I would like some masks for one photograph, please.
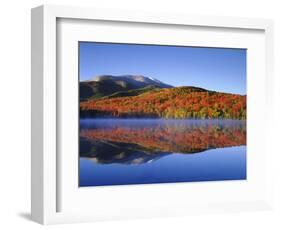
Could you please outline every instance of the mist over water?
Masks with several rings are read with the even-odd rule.
[[[183,120],[151,119],[80,119],[80,173],[80,186],[90,186],[136,184],[182,182],[208,181],[219,180],[237,180],[246,179],[246,122],[239,120]]]

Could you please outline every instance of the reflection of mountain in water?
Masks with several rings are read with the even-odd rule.
[[[132,144],[113,142],[107,142],[109,141],[104,142],[100,141],[90,140],[86,138],[80,138],[80,156],[89,158],[97,163],[106,164],[110,163],[133,164],[138,164],[147,163],[156,160],[161,157],[166,155],[170,153],[153,152],[143,147],[136,144]]]
[[[106,163],[139,164],[152,161],[172,153],[181,153],[185,154],[202,152],[209,149],[220,148],[235,146],[246,145],[246,127],[245,122],[241,121],[184,121],[147,120],[141,123],[137,120],[130,121],[126,120],[122,120],[111,122],[105,122],[97,120],[89,123],[82,123],[80,133],[80,156],[90,158],[96,162],[105,164]]]

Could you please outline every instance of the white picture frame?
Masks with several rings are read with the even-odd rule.
[[[80,26],[85,22],[97,21],[114,25],[114,22],[129,23],[131,28],[134,23],[157,27],[181,28],[182,31],[185,27],[200,28],[203,32],[209,29],[223,31],[239,30],[242,34],[255,31],[260,35],[256,42],[252,41],[252,49],[249,41],[239,41],[240,35],[236,37],[230,34],[229,39],[233,38],[234,43],[226,40],[224,44],[222,38],[214,36],[211,46],[232,46],[248,48],[259,51],[250,57],[258,56],[259,58],[249,62],[250,79],[248,89],[251,93],[249,109],[250,114],[258,111],[253,102],[256,98],[261,100],[261,109],[270,111],[274,103],[272,87],[273,83],[273,24],[272,20],[223,17],[178,15],[141,12],[105,10],[86,8],[45,5],[32,9],[32,190],[32,198],[31,211],[33,220],[42,224],[50,224],[115,219],[138,218],[156,216],[183,215],[192,213],[218,212],[252,210],[262,210],[271,208],[272,181],[270,166],[271,159],[269,146],[261,141],[254,151],[260,151],[259,162],[254,163],[250,172],[258,174],[263,178],[258,182],[238,185],[235,181],[228,184],[229,189],[223,192],[242,192],[234,199],[222,196],[212,197],[205,193],[206,198],[199,202],[199,196],[193,203],[179,202],[183,195],[183,191],[195,197],[198,191],[209,189],[209,193],[214,193],[220,189],[224,189],[224,184],[209,183],[192,185],[188,187],[185,183],[179,184],[124,186],[120,188],[116,186],[106,189],[86,190],[79,196],[88,198],[90,194],[100,195],[99,201],[96,208],[86,207],[85,202],[90,201],[69,195],[77,192],[71,191],[72,187],[63,181],[65,173],[71,173],[75,178],[76,168],[61,169],[62,162],[70,162],[72,158],[61,158],[58,154],[61,145],[59,137],[60,127],[59,112],[62,101],[58,102],[61,88],[57,76],[61,74],[58,67],[61,63],[58,56],[59,51],[65,52],[64,48],[59,50],[60,29],[66,30],[66,39],[72,39],[72,27],[62,27],[60,23],[65,20],[71,23],[78,21],[75,29],[80,28],[85,39],[92,36],[86,27]],[[127,204],[117,202],[110,212],[110,201],[103,210],[102,203],[106,203],[105,196],[114,193],[125,199],[131,196],[137,196],[151,194],[155,197],[161,197],[163,190],[177,197],[169,200],[166,205],[160,205],[160,198],[150,205],[142,205],[142,198],[132,206],[132,199],[128,199]],[[261,119],[266,119],[264,126],[256,126],[263,130],[261,135],[255,134],[248,136],[250,144],[254,144],[254,139],[259,140],[270,138],[271,120],[271,114],[261,112],[260,116],[251,120],[248,125],[249,129],[254,131],[255,125]],[[135,38],[112,38],[109,32],[100,36],[100,40],[111,41],[118,39],[130,41]],[[263,188],[250,199],[251,192],[258,188]],[[142,37],[144,43],[149,43],[151,38]],[[256,95],[255,89],[261,89],[262,94]],[[74,90],[70,97],[77,97],[77,91]],[[77,87],[73,82],[67,87]],[[61,200],[63,200],[65,208],[61,208]],[[202,40],[201,45],[210,45]],[[259,81],[254,79],[254,74],[258,77]],[[254,64],[258,64],[259,67],[253,68]],[[153,43],[157,42],[157,35]],[[68,56],[74,56],[69,52]],[[169,39],[164,42],[169,43]]]

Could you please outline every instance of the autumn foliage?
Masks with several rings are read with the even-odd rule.
[[[177,87],[173,88],[154,89],[135,96],[130,96],[107,98],[103,98],[80,102],[80,117],[137,117],[179,119],[191,118],[198,119],[246,119],[246,96],[242,95],[223,93],[212,91],[194,87]]]

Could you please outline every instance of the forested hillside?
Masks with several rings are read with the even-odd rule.
[[[153,87],[151,88],[141,89],[128,91],[124,91],[103,97],[82,102],[80,102],[80,117],[136,117],[159,118],[163,118],[182,119],[186,118],[205,119],[246,119],[246,96],[242,95],[232,94],[217,92],[195,87],[184,87],[162,88]]]

